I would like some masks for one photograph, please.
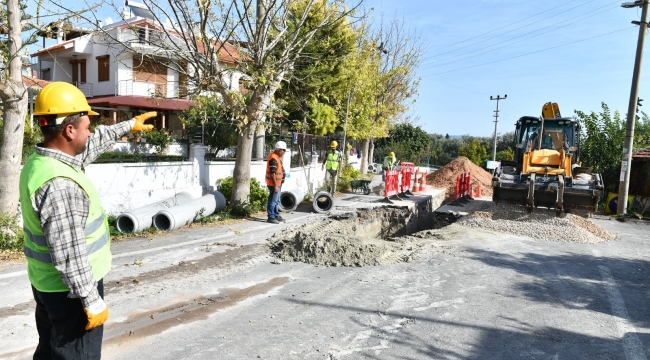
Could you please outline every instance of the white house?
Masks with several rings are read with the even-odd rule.
[[[79,88],[86,96],[91,107],[100,114],[100,124],[111,124],[126,120],[143,111],[157,111],[158,115],[154,125],[159,129],[167,129],[179,137],[184,137],[184,126],[179,119],[179,114],[191,106],[191,101],[187,95],[187,83],[174,66],[161,65],[172,55],[160,46],[161,40],[168,34],[172,33],[165,24],[156,23],[139,4],[126,2],[133,11],[124,13],[125,20],[100,27],[102,31],[77,28],[68,24],[55,23],[51,26],[58,44],[41,49],[30,56],[37,58],[39,76],[41,80],[70,82]],[[224,68],[233,68],[237,63],[235,54],[239,54],[236,49],[229,44],[224,44],[224,51],[229,56],[219,56],[219,61]],[[224,81],[232,90],[238,90],[241,73],[230,71]],[[156,54],[156,62],[143,57],[143,54],[151,55]]]

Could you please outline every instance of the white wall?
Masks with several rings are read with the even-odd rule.
[[[115,65],[117,74],[115,81],[116,86],[120,87],[120,82],[126,80],[133,80],[133,73],[132,69],[133,63],[133,55],[126,53],[119,56]],[[115,95],[131,95],[128,91],[124,93],[119,93]],[[126,91],[124,88],[117,91]],[[111,62],[111,66],[113,66],[113,62]]]
[[[93,164],[86,167],[86,173],[99,192],[104,210],[111,215],[117,215],[122,212],[159,201],[183,191],[187,191],[197,198],[210,191],[214,190],[219,179],[232,176],[234,169],[234,161],[216,162],[207,162],[203,160],[205,148],[198,145],[193,145],[190,151],[190,161],[180,162]],[[282,188],[283,191],[299,188],[306,194],[315,190],[323,184],[325,172],[321,170],[321,164],[317,162],[307,165],[305,169],[285,167],[287,171],[287,177]],[[251,177],[256,178],[265,188],[266,161],[254,161],[251,165]],[[285,164],[289,164],[290,152],[285,153]]]
[[[198,181],[198,174],[195,170],[192,162],[171,162],[167,163],[108,164],[92,164],[86,167],[86,174],[95,186],[100,194],[103,207],[108,214],[116,215],[124,211],[159,201],[172,196],[179,192],[185,191],[189,192],[196,198],[203,196],[203,190]]]

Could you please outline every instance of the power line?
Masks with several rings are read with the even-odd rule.
[[[482,43],[513,32],[533,25],[545,21],[549,18],[545,18],[531,23],[508,31],[480,41],[472,43],[468,45],[458,48],[442,53],[436,54],[431,57],[438,57],[442,55],[457,51],[474,45]],[[564,14],[574,9],[588,4],[587,2],[564,11],[553,15],[554,16]],[[611,5],[615,3],[619,3],[621,1],[619,0],[613,2],[596,9],[594,11]],[[458,44],[465,41],[461,41],[461,42],[447,46],[441,49],[447,48]],[[538,14],[531,16],[523,20],[529,19],[540,14]],[[472,39],[481,37],[487,34],[486,33],[473,38]],[[489,33],[496,31],[497,30],[495,30],[488,32]],[[498,29],[505,28],[503,27]]]
[[[515,22],[506,25],[492,30],[477,36],[472,37],[458,42],[454,44],[448,45],[440,48],[437,50],[442,50],[453,46],[462,43],[481,37],[494,32],[508,27],[532,18],[548,12],[554,10],[577,0],[572,0],[564,4],[551,8],[542,12],[536,14]],[[575,7],[583,6],[589,2],[583,4]],[[568,8],[568,12],[576,7],[569,9]],[[528,26],[531,24],[527,25]],[[441,55],[443,54],[438,54]]]
[[[423,75],[420,77],[425,77],[439,75],[454,72],[460,71],[468,69],[482,66],[504,61],[526,56],[566,46],[600,37],[615,33],[634,28],[634,27],[628,27],[610,32],[579,40],[560,45],[555,46],[540,50],[524,54],[502,59],[493,61],[471,66],[466,67],[432,74]]]
[[[555,27],[554,26],[570,20],[570,19],[562,21],[540,29],[524,34],[502,42],[484,47],[479,49],[447,58],[430,63],[429,64],[431,65],[423,68],[425,69],[442,66],[478,56],[516,44],[563,28],[576,23],[590,18],[619,7],[615,5],[615,7],[608,9],[602,11],[587,17],[582,18],[567,24],[561,26]],[[530,34],[535,32],[549,28],[550,26],[555,28],[549,30],[523,39],[515,42],[509,43],[499,47],[477,54],[463,58],[450,62],[434,65],[435,63],[451,59],[495,46]]]

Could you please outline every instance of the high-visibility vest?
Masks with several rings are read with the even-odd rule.
[[[267,160],[266,173],[266,182],[267,186],[276,186],[272,179],[275,177],[277,184],[281,185],[283,181],[284,177],[284,171],[282,161],[280,157],[274,152],[271,152]],[[275,159],[277,163],[277,168],[275,173],[271,173],[270,164],[272,159]]]
[[[339,164],[338,162],[340,154],[338,151],[328,151],[327,154],[326,166],[326,170],[338,170]]]
[[[395,164],[395,159],[391,158],[390,156],[386,156],[384,160],[384,167],[385,167],[389,170],[393,170],[393,168]]]
[[[64,177],[75,181],[87,194],[90,204],[89,213],[84,230],[88,260],[91,266],[95,282],[101,279],[110,271],[112,257],[110,249],[109,229],[107,219],[101,206],[99,194],[87,176],[81,171],[65,163],[54,158],[33,153],[29,158],[21,171],[19,189],[21,207],[24,226],[24,251],[28,265],[28,277],[33,286],[41,292],[64,292],[69,291],[52,262],[44,234],[40,225],[40,219],[32,207],[31,199],[35,192],[45,183],[56,177]]]

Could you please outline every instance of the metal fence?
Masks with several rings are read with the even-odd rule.
[[[332,140],[336,140],[339,144],[338,149],[343,150],[343,134],[335,134],[328,136],[320,136],[309,134],[290,132],[278,125],[273,125],[265,134],[264,159],[273,151],[277,141],[284,140],[292,153],[291,162],[291,167],[297,167],[309,164],[313,155],[317,155],[320,162],[325,156]],[[223,160],[232,160],[236,157],[237,134],[236,126],[226,120],[218,122],[211,121],[209,125],[188,127],[187,136],[191,143],[208,145],[210,149],[206,155],[206,160],[218,161]],[[360,145],[357,141],[347,139],[348,148],[354,150],[345,152],[350,156],[356,156]]]

